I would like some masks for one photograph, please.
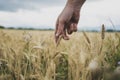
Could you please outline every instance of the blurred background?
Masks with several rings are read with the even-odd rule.
[[[10,28],[16,28],[23,29],[21,28],[39,29],[51,29],[51,30],[55,29],[55,23],[58,16],[63,9],[65,5],[67,0],[0,0],[0,23],[1,27]],[[113,23],[116,29],[116,30],[120,30],[120,10],[119,11],[120,5],[119,6],[120,0],[87,0],[83,7],[82,8],[81,13],[81,17],[78,26],[79,30],[97,30],[101,29],[99,27],[103,24],[105,24],[105,27],[108,29],[112,30],[113,28]]]

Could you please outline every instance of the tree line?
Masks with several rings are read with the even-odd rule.
[[[12,27],[7,27],[7,28],[4,26],[0,25],[0,29],[10,29],[23,30],[55,30],[50,28],[46,29],[42,29],[30,28],[24,28],[20,27],[16,28]],[[107,28],[106,32],[120,32],[120,30],[108,29]],[[96,30],[87,30],[85,31],[92,32],[99,32]]]

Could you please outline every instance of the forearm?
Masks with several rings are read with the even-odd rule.
[[[76,9],[80,9],[86,0],[68,0],[66,6],[67,8],[68,6],[73,8]]]

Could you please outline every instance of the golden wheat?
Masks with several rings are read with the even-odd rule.
[[[102,33],[83,32],[83,34],[80,32],[77,33],[72,35],[71,39],[68,41],[61,40],[61,44],[56,48],[56,46],[54,40],[54,32],[52,31],[34,31],[26,30],[28,31],[22,30],[0,30],[0,80],[106,80],[110,80],[108,76],[106,75],[111,75],[115,74],[109,74],[109,70],[115,72],[113,71],[117,69],[116,63],[120,60],[120,55],[118,54],[120,51],[120,38],[119,33],[105,33],[105,29],[103,24],[102,29]],[[102,38],[98,36],[100,36],[101,34]],[[104,39],[104,42],[101,41]]]

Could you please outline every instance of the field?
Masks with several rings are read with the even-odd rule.
[[[54,32],[52,31],[40,31],[20,30],[2,30],[1,28],[0,33],[0,80],[120,80],[120,67],[117,65],[120,64],[120,33],[94,32],[78,32],[71,35],[69,41],[66,41],[62,40],[57,48],[56,45],[54,41]]]

